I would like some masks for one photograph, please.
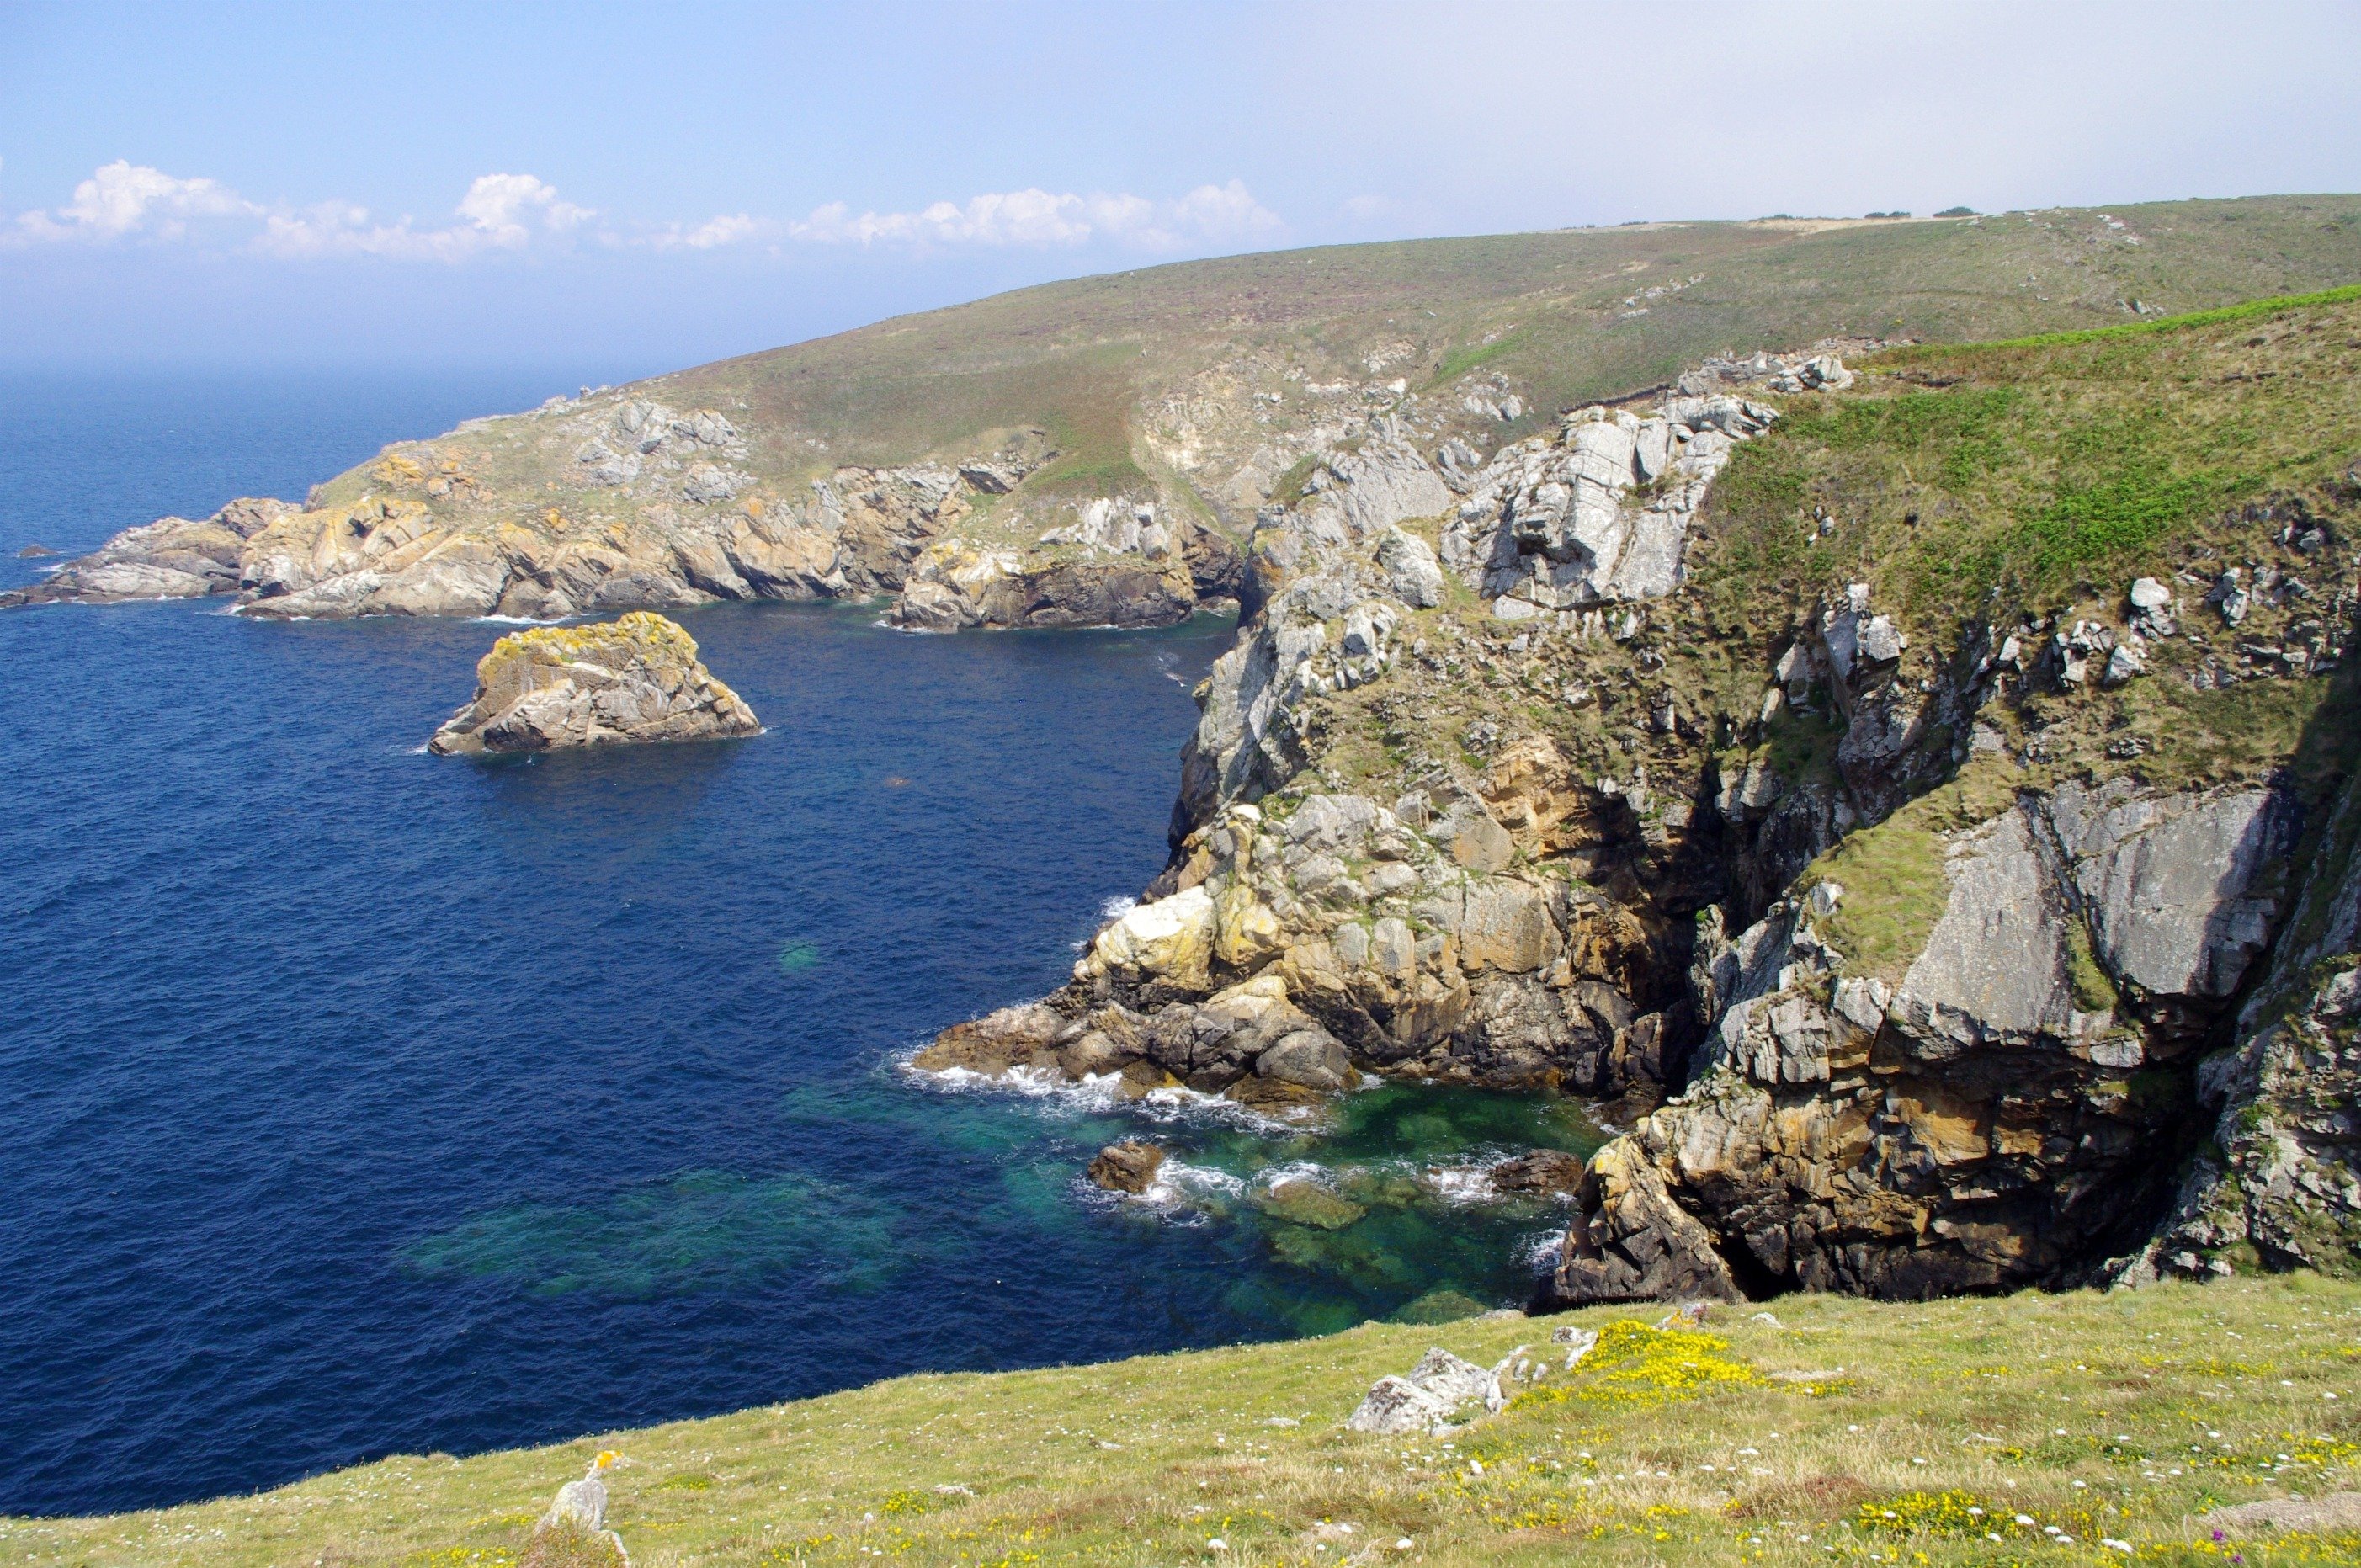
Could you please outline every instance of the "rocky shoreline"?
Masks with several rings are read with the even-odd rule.
[[[543,621],[735,600],[885,599],[891,622],[914,629],[1170,626],[1202,610],[1229,608],[1242,588],[1240,556],[1227,537],[1155,494],[1037,500],[1013,493],[1056,451],[1039,431],[962,462],[835,469],[785,495],[732,465],[747,457],[747,438],[718,410],[686,411],[605,390],[518,417],[544,444],[580,441],[556,504],[503,505],[502,489],[477,477],[454,439],[396,448],[298,504],[243,497],[204,520],[168,518],[125,531],[35,584],[0,594],[0,608],[229,596],[241,614],[277,619],[500,616]],[[980,530],[977,512],[989,506],[995,524]]]

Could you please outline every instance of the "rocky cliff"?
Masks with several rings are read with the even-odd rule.
[[[1324,455],[1247,540],[1247,622],[1204,686],[1174,819],[1174,861],[1141,904],[1101,930],[1056,995],[947,1032],[917,1065],[1107,1077],[1137,1094],[1183,1087],[1274,1111],[1312,1103],[1369,1073],[1577,1093],[1631,1128],[1593,1160],[1542,1303],[1818,1288],[1905,1297],[2255,1262],[2351,1267],[2354,885],[2345,656],[2356,604],[2352,524],[2361,488],[2354,302],[2334,299],[2121,336],[1939,351],[1853,344],[1708,364],[1630,403],[1586,406],[1481,461],[1445,445],[1433,461],[1388,425]],[[2238,469],[2220,466],[2224,431],[2245,433]]]
[[[428,748],[438,755],[533,751],[614,743],[722,739],[760,733],[761,725],[748,705],[705,667],[694,640],[675,621],[641,610],[609,623],[561,628],[536,628],[502,637],[478,663],[475,696],[434,734]]]

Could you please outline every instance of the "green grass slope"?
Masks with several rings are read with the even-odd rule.
[[[0,1561],[28,1563],[502,1564],[518,1562],[548,1497],[602,1448],[618,1451],[609,1519],[642,1567],[713,1563],[1112,1564],[1554,1563],[2069,1563],[2139,1562],[2277,1563],[2361,1561],[2361,1531],[2213,1541],[2196,1518],[2223,1505],[2352,1488],[2361,1452],[2361,1286],[2301,1277],[1891,1306],[1823,1296],[1717,1311],[1701,1332],[1657,1332],[1624,1309],[1424,1328],[1369,1325],[1326,1338],[1023,1373],[909,1377],[844,1394],[526,1452],[395,1458],[250,1497],[97,1519],[0,1521]],[[1504,1412],[1438,1439],[1357,1436],[1340,1424],[1375,1377],[1405,1371],[1431,1343],[1487,1365],[1562,1322],[1606,1331],[1591,1361],[1531,1384]]]
[[[1323,366],[1339,376],[1403,378],[1412,389],[1447,384],[1471,370],[1498,371],[1525,388],[1536,424],[1565,406],[1661,382],[1713,351],[1791,347],[1839,334],[1954,341],[2100,326],[2132,319],[2130,305],[2176,313],[2361,280],[2361,196],[2332,195],[2147,204],[1910,222],[1670,224],[1334,247],[1190,262],[1038,287],[680,373],[659,383],[682,403],[746,401],[756,425],[785,444],[777,457],[811,456],[825,441],[830,460],[888,463],[955,447],[994,428],[1039,423],[1058,435],[1075,470],[1130,463],[1133,409],[1186,390],[1191,378],[1224,360]]]

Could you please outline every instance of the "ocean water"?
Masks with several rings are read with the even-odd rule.
[[[1128,1108],[1085,1093],[939,1084],[899,1065],[940,1025],[1055,986],[1093,928],[1158,872],[1192,685],[1231,635],[1212,620],[1159,632],[903,636],[862,607],[720,607],[679,617],[770,728],[747,741],[484,762],[421,755],[500,627],[457,622],[248,623],[205,603],[0,612],[0,1513],[121,1509],[266,1486],[390,1452],[472,1452],[817,1393],[910,1370],[1037,1365],[1340,1328],[1369,1316],[1435,1314],[1519,1299],[1548,1212],[1488,1201],[1481,1163],[1534,1142],[1584,1150],[1597,1135],[1573,1109],[1510,1096],[1380,1089],[1356,1095],[1323,1126],[1278,1127],[1190,1102]],[[0,543],[85,548],[119,525],[253,491],[291,494],[393,440],[540,397],[537,383],[255,380],[0,387]],[[1148,1201],[1113,1200],[1081,1177],[1103,1143],[1148,1130],[1177,1150],[1171,1179]]]

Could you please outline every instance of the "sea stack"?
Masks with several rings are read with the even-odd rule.
[[[683,628],[662,615],[641,610],[603,624],[536,628],[502,637],[478,663],[477,693],[431,740],[428,748],[437,754],[512,753],[631,741],[697,740],[752,735],[762,727],[749,706],[700,663],[697,643]]]

